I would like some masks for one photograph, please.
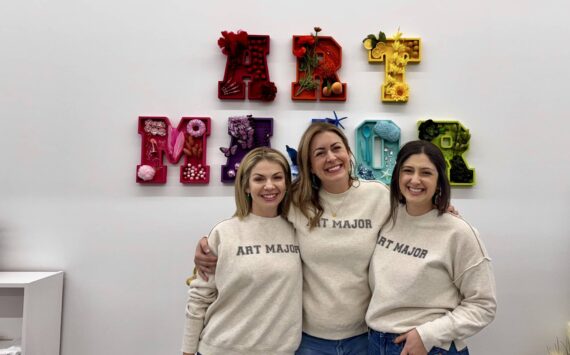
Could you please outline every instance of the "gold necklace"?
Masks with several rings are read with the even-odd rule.
[[[343,205],[347,198],[350,193],[349,190],[350,190],[350,186],[349,188],[346,192],[345,190],[345,195],[335,209],[333,206],[330,202],[331,201],[327,201],[326,204],[329,208],[331,212],[332,217],[335,218],[337,217],[337,214]]]

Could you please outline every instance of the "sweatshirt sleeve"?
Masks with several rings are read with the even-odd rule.
[[[216,300],[218,293],[214,274],[208,274],[209,281],[206,281],[199,276],[192,280],[189,286],[187,303],[185,313],[185,322],[182,348],[182,352],[189,353],[196,353],[198,349],[198,344],[204,325],[204,320],[208,307]],[[215,229],[210,235],[208,239],[211,250],[218,256],[218,234]]]
[[[458,245],[456,256],[457,262],[456,267],[462,264],[463,268],[458,268],[459,274],[453,282],[459,291],[461,300],[457,307],[443,316],[416,328],[428,352],[434,347],[440,347],[444,344],[456,340],[462,340],[476,334],[491,322],[494,318],[496,310],[496,296],[495,281],[490,259],[477,235],[476,231],[473,231],[475,235],[468,245]],[[464,255],[466,250],[468,255]]]

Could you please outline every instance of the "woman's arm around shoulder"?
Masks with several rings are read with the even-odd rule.
[[[198,347],[199,338],[204,326],[205,315],[208,308],[216,299],[218,294],[215,277],[213,274],[207,275],[207,280],[200,275],[191,280],[189,284],[188,295],[185,312],[185,323],[182,349],[183,353],[193,354],[197,351]],[[214,228],[207,239],[208,243],[208,247],[213,254],[219,255],[220,247],[220,233],[218,229]]]

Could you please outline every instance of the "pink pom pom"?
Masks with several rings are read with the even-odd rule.
[[[143,165],[139,167],[138,171],[137,176],[144,181],[149,181],[153,179],[155,175],[156,171],[152,166],[147,165]]]

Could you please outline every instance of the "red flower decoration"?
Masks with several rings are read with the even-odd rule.
[[[276,86],[271,82],[264,82],[261,87],[261,99],[264,101],[272,101],[275,99],[277,90]]]
[[[223,54],[230,56],[234,56],[239,53],[242,48],[247,48],[249,45],[248,40],[248,36],[247,32],[239,30],[237,33],[225,31],[221,32],[222,36],[218,40],[218,45],[222,50]]]
[[[307,50],[305,47],[299,47],[301,48],[294,49],[293,52],[294,55],[299,58],[302,58],[305,54]]]
[[[312,36],[302,36],[298,38],[297,44],[300,46],[307,44],[308,45],[313,45],[315,42],[315,38]]]

